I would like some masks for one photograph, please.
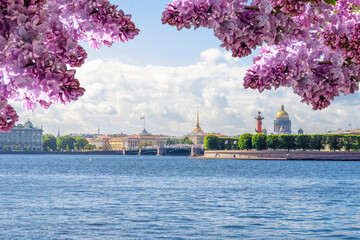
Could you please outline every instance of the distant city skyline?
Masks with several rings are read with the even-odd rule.
[[[62,134],[77,133],[96,133],[99,126],[101,133],[122,133],[133,134],[142,131],[143,123],[138,117],[146,115],[146,128],[150,133],[180,136],[189,133],[194,127],[196,119],[196,107],[199,106],[201,127],[206,132],[218,132],[228,135],[234,135],[248,132],[253,133],[256,125],[254,117],[260,110],[264,118],[263,125],[270,134],[273,130],[273,122],[281,104],[284,104],[292,122],[292,131],[296,132],[301,126],[305,133],[322,133],[326,130],[344,129],[349,128],[358,128],[357,122],[360,117],[360,101],[359,93],[339,98],[327,109],[313,112],[312,107],[300,102],[300,98],[292,93],[291,89],[281,88],[261,93],[250,89],[245,90],[242,85],[246,70],[252,63],[252,56],[241,59],[234,59],[229,52],[219,46],[220,42],[214,37],[211,30],[205,29],[176,31],[176,28],[161,24],[161,13],[169,1],[131,1],[119,0],[110,2],[118,5],[127,13],[131,14],[141,33],[135,40],[122,44],[116,44],[109,48],[103,47],[97,52],[86,47],[89,57],[81,69],[77,69],[77,77],[82,85],[87,90],[84,96],[77,101],[67,105],[53,105],[47,111],[39,107],[32,112],[23,111],[19,104],[14,104],[20,116],[19,124],[29,118],[37,126],[44,126],[44,133],[56,134],[59,128]]]
[[[63,134],[60,129],[59,127],[57,130],[57,134],[52,133],[46,131],[46,128],[45,130],[45,134],[49,133],[54,135],[55,136],[59,134],[60,132],[60,135],[65,135],[69,134],[74,135],[83,135],[87,134],[96,135],[114,135],[119,134],[130,135],[134,135],[140,133],[145,130],[145,124],[143,123],[144,124],[142,128],[142,129],[137,132],[113,132],[111,133],[107,132],[103,132],[101,131],[101,127],[97,127],[96,131],[92,131],[90,130],[83,132],[69,132],[65,129],[64,129],[66,133]],[[346,128],[342,128],[326,129],[324,132],[328,132],[332,132],[340,130],[350,130],[360,128],[358,127],[353,127],[353,123],[349,123]],[[188,135],[189,133],[191,134],[191,128],[189,131],[183,134],[177,135],[172,135],[165,132],[161,133],[157,133],[157,132],[154,134],[159,134],[169,136],[175,136],[180,137]],[[274,128],[273,124],[271,127],[273,128],[266,128],[265,124],[263,130],[267,129],[265,134],[274,134],[272,133],[279,134],[275,132],[274,133]],[[196,127],[192,130],[192,133],[199,125],[199,112],[197,112],[196,116],[196,120],[194,125],[192,125]],[[292,134],[298,134],[298,130],[303,128],[301,126],[291,131]],[[223,132],[209,131],[205,131],[203,132],[207,134],[212,133],[221,133]],[[273,121],[277,119],[278,115],[281,112],[277,112],[274,117]],[[252,132],[249,128],[249,131],[242,132],[245,133],[250,133],[254,134],[257,132]],[[145,121],[143,120],[145,116],[140,116],[140,121]],[[307,133],[304,134],[308,134],[323,133],[323,132],[319,132]],[[227,134],[227,135],[231,136],[236,135],[240,135],[238,134]],[[256,119],[254,122],[254,126],[256,126]],[[151,132],[147,130],[150,134],[155,132]],[[285,107],[282,104],[281,108]],[[29,118],[27,118],[27,121],[29,121]],[[43,126],[40,127],[43,128]]]

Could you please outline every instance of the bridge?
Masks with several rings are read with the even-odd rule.
[[[197,147],[184,147],[180,148],[170,147],[159,147],[157,148],[136,149],[123,150],[123,155],[148,155],[169,156],[192,156],[199,155],[203,154],[203,150],[201,148]]]

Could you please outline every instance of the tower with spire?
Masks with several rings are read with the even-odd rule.
[[[197,119],[195,128],[193,129],[191,133],[194,134],[202,134],[204,133],[200,126],[199,121],[199,111],[197,108]]]
[[[197,108],[196,126],[193,129],[190,133],[184,136],[184,137],[188,137],[193,143],[195,145],[203,145],[204,143],[205,134],[203,130],[201,129],[199,121],[199,109]]]

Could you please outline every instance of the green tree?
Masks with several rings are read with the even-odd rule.
[[[97,147],[95,145],[89,144],[85,146],[84,149],[91,150],[93,150]]]
[[[241,135],[239,139],[238,144],[240,149],[248,149],[246,150],[252,149],[252,134],[248,133],[244,133],[246,134]]]
[[[281,148],[286,149],[289,151],[290,149],[294,149],[296,148],[296,144],[295,137],[294,135],[286,134],[284,135],[279,135],[279,139],[280,145]]]
[[[355,150],[356,150],[356,137],[354,136],[349,135],[345,135],[344,137],[343,135],[343,145],[346,151]]]
[[[238,142],[239,138],[237,138],[221,137],[220,139],[219,137],[220,144],[219,142],[220,148],[218,149],[225,150],[237,150],[239,149]]]
[[[183,137],[181,140],[181,144],[184,144],[193,145],[192,139],[191,141],[190,138],[187,136]]]
[[[62,150],[66,150],[69,151],[74,149],[76,140],[75,138],[69,135],[65,135],[63,136],[59,136],[61,137],[57,138],[57,144],[58,148]]]
[[[325,135],[317,134],[315,135],[311,135],[310,142],[310,149],[317,150],[319,151],[325,149],[326,140],[326,136]]]
[[[327,135],[327,143],[330,149],[334,151],[339,150],[343,147],[343,136],[338,134],[334,134],[332,135]]]
[[[236,141],[231,138],[221,137],[219,139],[219,149],[222,150],[229,150],[234,149],[233,142]]]
[[[85,137],[77,137],[75,138],[76,142],[74,143],[74,147],[79,150],[85,149],[83,148],[90,143],[88,141]]]
[[[57,146],[57,142],[55,137],[53,136],[55,135],[49,134],[45,134],[43,138],[43,142],[42,143],[43,149],[49,150],[50,149],[54,151],[56,150]]]
[[[167,139],[166,145],[174,145],[179,143],[180,142],[176,139],[168,138]]]
[[[218,144],[218,150],[223,150],[227,149],[228,142],[227,144],[226,139],[227,138],[219,137],[218,142],[219,146]],[[226,141],[226,145],[225,143]]]
[[[254,134],[252,137],[252,147],[256,149],[257,150],[262,150],[266,149],[266,135],[262,133],[257,133],[259,134]]]
[[[302,134],[300,135],[296,135],[296,143],[297,149],[304,149],[302,150],[310,149],[310,144],[311,136],[306,134]]]
[[[358,136],[354,136],[354,142],[353,149],[354,151],[358,151],[360,148],[360,136],[356,135]]]
[[[240,149],[238,144],[239,138],[235,137],[236,138],[232,138],[232,143],[231,141],[232,147],[232,149],[237,150],[239,150]]]
[[[216,150],[220,149],[219,148],[219,138],[217,136],[213,135],[207,135],[204,140],[204,145],[205,149]]]
[[[270,148],[276,150],[274,149],[279,149],[280,147],[280,143],[278,137],[278,135],[267,135],[267,140],[266,138],[267,144],[267,146]]]

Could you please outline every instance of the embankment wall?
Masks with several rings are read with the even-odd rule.
[[[360,152],[333,151],[278,151],[268,150],[260,151],[250,150],[252,151],[241,150],[237,151],[227,150],[218,151],[214,150],[206,150],[201,158],[214,159],[242,159],[265,160],[269,159],[286,160],[343,160],[360,161]]]

